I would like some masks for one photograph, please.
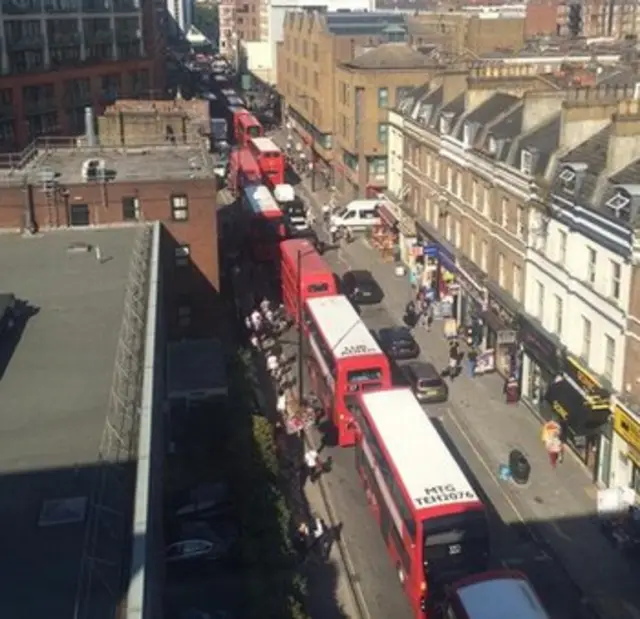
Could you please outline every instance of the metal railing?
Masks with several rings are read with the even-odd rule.
[[[74,619],[114,619],[126,591],[127,549],[130,544],[130,532],[137,454],[137,443],[144,363],[145,330],[152,244],[154,238],[152,225],[144,225],[140,230],[133,249],[123,315],[117,348],[111,389],[102,438],[100,444],[86,525],[76,596]]]

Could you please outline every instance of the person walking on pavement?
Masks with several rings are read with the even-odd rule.
[[[557,462],[561,461],[561,455],[563,448],[562,442],[560,440],[559,436],[553,434],[547,441],[546,446],[550,461],[551,466],[554,470],[557,466]]]
[[[306,558],[309,547],[309,528],[306,523],[302,523],[298,526],[294,540],[294,547],[300,556],[303,561]]]
[[[457,341],[451,340],[449,347],[449,362],[448,367],[449,377],[452,381],[456,378],[458,369],[459,359],[459,347]]]
[[[338,227],[334,224],[332,224],[329,229],[331,244],[334,245],[337,243],[338,237]]]
[[[475,373],[478,355],[476,348],[471,348],[467,354],[467,363],[469,375],[472,379],[475,375]]]
[[[322,215],[324,223],[327,224],[330,222],[331,214],[331,207],[329,203],[325,203],[322,207]]]
[[[319,455],[317,451],[310,448],[305,452],[304,457],[305,464],[307,471],[308,476],[311,482],[315,483],[320,473],[320,467],[321,467]]]

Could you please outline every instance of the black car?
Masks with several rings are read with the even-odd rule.
[[[438,403],[447,401],[448,397],[448,386],[434,365],[430,363],[416,362],[412,362],[405,365],[401,366],[401,370],[409,385],[418,399],[422,403]]]
[[[369,271],[361,270],[347,271],[342,278],[342,291],[352,302],[360,305],[375,304],[379,303],[383,300],[384,294],[380,286]]]
[[[420,352],[419,346],[408,328],[404,327],[391,327],[379,329],[377,338],[384,352],[392,359],[398,360],[407,359],[413,359],[419,356]]]

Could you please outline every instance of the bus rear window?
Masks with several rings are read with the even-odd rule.
[[[382,371],[378,368],[369,368],[371,369],[366,369],[348,372],[347,375],[347,383],[358,383],[376,381],[380,381],[382,377]]]
[[[328,291],[329,287],[327,283],[315,283],[317,284],[312,284],[307,287],[307,293],[314,294],[324,293]]]
[[[489,535],[487,519],[482,511],[470,511],[462,513],[431,518],[422,521],[426,547],[430,547],[456,544],[487,539]]]

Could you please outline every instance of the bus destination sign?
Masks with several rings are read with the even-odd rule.
[[[420,507],[424,507],[456,502],[477,500],[475,493],[468,489],[460,490],[453,484],[447,484],[443,485],[435,486],[425,488],[423,496],[414,498],[414,503]]]
[[[344,347],[341,351],[340,356],[343,357],[361,355],[368,354],[372,354],[376,352],[376,350],[366,344],[361,344],[357,345],[348,345]]]

